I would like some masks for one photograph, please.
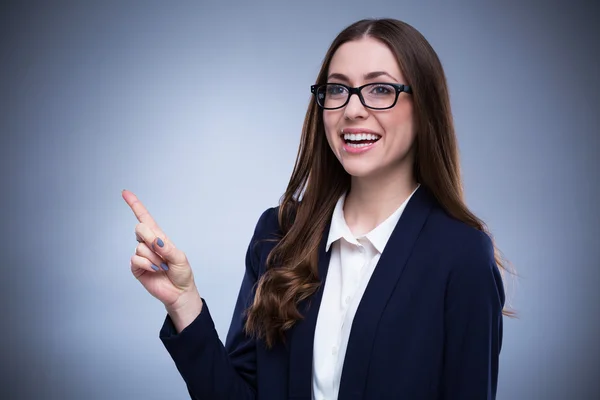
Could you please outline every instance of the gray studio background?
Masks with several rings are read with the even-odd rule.
[[[258,217],[264,209],[277,204],[291,172],[312,84],[325,51],[336,34],[351,22],[366,17],[395,17],[411,23],[428,38],[440,56],[448,76],[461,152],[468,205],[490,225],[502,250],[521,274],[512,299],[521,319],[506,321],[498,391],[498,399],[592,399],[600,393],[599,308],[600,259],[599,238],[599,61],[597,10],[591,3],[465,2],[452,4],[396,1],[171,3],[163,2],[37,2],[4,2],[0,11],[1,57],[0,61],[1,273],[0,399],[186,399],[186,387],[157,336],[165,315],[162,305],[146,293],[130,273],[129,260],[136,244],[133,232],[136,221],[119,194],[126,187],[138,195],[178,246],[189,254],[201,295],[208,300],[220,336],[225,337],[244,267],[244,253]]]

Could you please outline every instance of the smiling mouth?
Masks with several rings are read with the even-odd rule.
[[[381,136],[376,134],[368,133],[344,133],[340,136],[345,143],[354,147],[364,147],[373,144],[379,140],[380,140]]]

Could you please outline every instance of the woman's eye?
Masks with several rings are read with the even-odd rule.
[[[384,85],[379,85],[372,88],[371,93],[377,95],[384,95],[391,94],[393,91],[391,87]]]
[[[337,95],[342,94],[345,92],[345,88],[341,86],[333,85],[328,85],[327,90],[327,94],[332,95]]]

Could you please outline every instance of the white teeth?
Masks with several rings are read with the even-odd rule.
[[[349,147],[356,148],[360,148],[370,146],[373,144],[367,143],[357,143],[359,144],[353,143],[349,143],[347,144]]]
[[[380,137],[379,135],[367,133],[351,134],[346,133],[345,135],[344,133],[344,140],[349,141],[371,140],[375,141],[379,139]]]

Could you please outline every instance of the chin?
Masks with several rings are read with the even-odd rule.
[[[375,170],[371,165],[371,167],[363,165],[343,165],[344,169],[351,177],[356,178],[365,178],[370,176],[374,174]]]

